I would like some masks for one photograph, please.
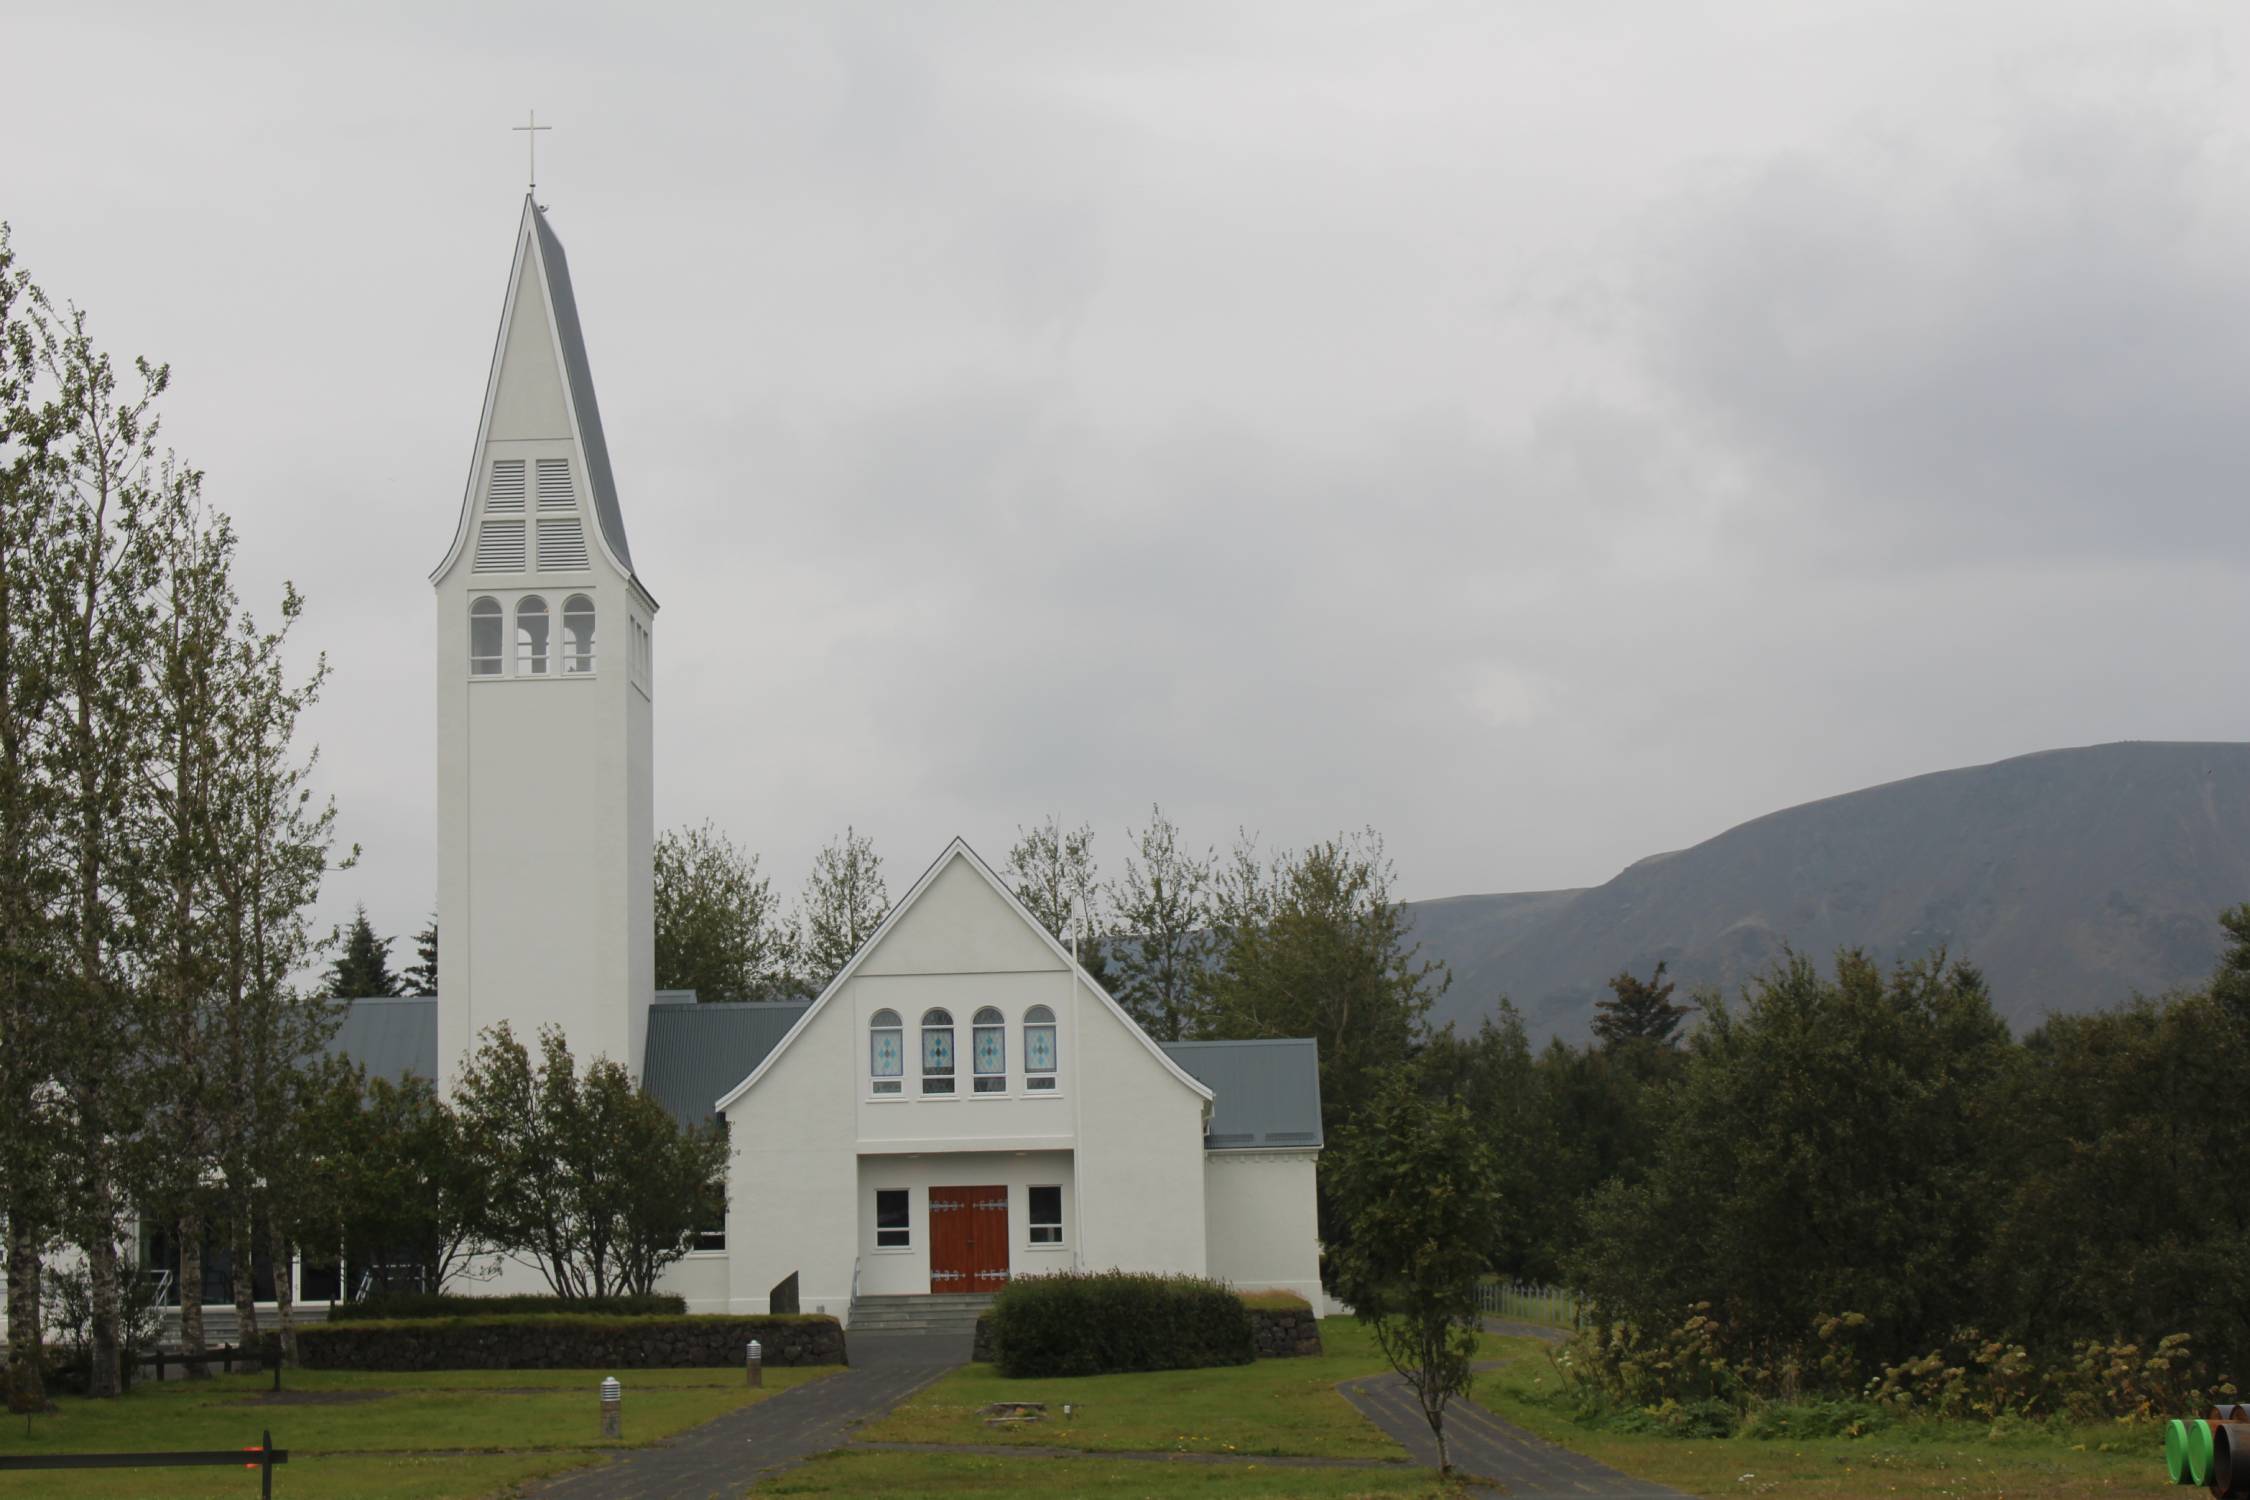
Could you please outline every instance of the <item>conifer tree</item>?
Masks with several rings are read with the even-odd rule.
[[[357,906],[354,918],[341,935],[339,956],[332,962],[325,992],[331,998],[343,999],[392,997],[401,993],[400,981],[389,967],[389,950],[394,939],[378,937],[373,929],[364,904]]]
[[[1646,1041],[1669,1048],[1692,1007],[1672,1000],[1675,984],[1665,978],[1667,963],[1660,960],[1646,982],[1626,970],[1607,981],[1612,997],[1598,1002],[1591,1029],[1599,1042],[1608,1048],[1634,1041]]]
[[[438,992],[438,920],[433,912],[428,923],[414,938],[418,960],[404,969],[401,975],[402,993],[409,996],[434,997]]]

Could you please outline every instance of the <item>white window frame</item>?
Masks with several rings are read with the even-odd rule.
[[[513,676],[542,678],[552,675],[556,643],[555,617],[542,594],[528,593],[516,598],[512,612],[514,626],[510,665]],[[535,606],[545,636],[535,653],[524,642],[526,610]]]
[[[924,1011],[918,1031],[917,1076],[920,1081],[919,1096],[925,1098],[958,1098],[957,1081],[959,1077],[957,1031],[949,1007],[931,1007]],[[934,1031],[943,1031],[947,1037],[948,1069],[943,1073],[932,1073],[929,1068],[928,1036]],[[944,1016],[942,1025],[932,1023],[932,1016]]]
[[[911,1189],[903,1188],[875,1188],[874,1242],[871,1248],[877,1254],[911,1254],[914,1249],[912,1198]],[[905,1200],[905,1222],[903,1227],[887,1228],[882,1225],[882,1199],[884,1194],[896,1192]],[[896,1243],[885,1244],[882,1237],[887,1233],[902,1236]]]
[[[472,680],[503,678],[509,675],[510,651],[510,622],[508,607],[495,594],[479,593],[470,599],[467,651],[469,674]],[[495,629],[498,651],[490,657],[477,654],[476,632],[479,618],[492,620]],[[481,662],[491,662],[491,671],[479,671],[478,667]],[[491,612],[480,612],[479,606],[487,604],[492,606]]]
[[[1024,1090],[1025,1095],[1051,1096],[1061,1094],[1060,1079],[1061,1029],[1054,1008],[1044,1005],[1035,1005],[1026,1010],[1021,1026],[1023,1034]],[[1044,1026],[1054,1033],[1054,1066],[1042,1071],[1032,1068],[1029,1034],[1034,1026]]]
[[[896,1010],[885,1007],[871,1015],[868,1026],[868,1068],[869,1098],[887,1102],[906,1098],[904,1062],[904,1028],[902,1016]],[[875,1034],[880,1031],[894,1031],[898,1034],[899,1070],[896,1074],[880,1074],[875,1071]],[[885,1016],[892,1018],[889,1026],[881,1024]]]
[[[1064,1194],[1061,1184],[1027,1184],[1025,1193],[1026,1213],[1027,1247],[1034,1250],[1049,1251],[1065,1247],[1067,1217],[1064,1206]],[[1034,1195],[1047,1190],[1055,1192],[1055,1218],[1051,1224],[1040,1223],[1034,1216],[1036,1199]],[[1041,1230],[1052,1230],[1054,1239],[1040,1239]]]
[[[1008,1096],[1007,1029],[1005,1017],[997,1007],[983,1006],[973,1012],[971,1026],[971,1097],[999,1098]],[[978,1039],[985,1032],[997,1032],[1000,1044],[1000,1065],[997,1073],[987,1073],[981,1070],[978,1054]],[[987,1088],[988,1083],[996,1086]]]
[[[589,592],[575,591],[566,596],[557,615],[556,644],[560,658],[559,669],[553,675],[560,678],[592,677],[598,673],[600,657],[600,607]],[[593,619],[590,644],[582,655],[574,649],[569,630],[573,604],[585,604],[584,613]]]

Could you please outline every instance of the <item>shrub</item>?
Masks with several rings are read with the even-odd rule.
[[[685,1299],[679,1295],[654,1293],[568,1299],[548,1294],[521,1294],[486,1296],[440,1293],[380,1293],[358,1301],[339,1304],[328,1313],[331,1322],[462,1317],[493,1317],[556,1314],[581,1314],[606,1317],[660,1316],[674,1317],[687,1315]]]
[[[1067,1376],[1247,1364],[1255,1358],[1251,1314],[1231,1287],[1202,1278],[1108,1271],[1031,1277],[1011,1281],[999,1292],[992,1310],[995,1353],[1002,1374],[1013,1377]]]

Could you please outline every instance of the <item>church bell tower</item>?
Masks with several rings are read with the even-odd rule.
[[[432,575],[437,607],[438,910],[440,942],[437,1066],[448,1090],[482,1030],[504,1020],[535,1057],[541,1027],[561,1025],[580,1064],[602,1054],[640,1075],[653,982],[652,597],[633,570],[564,251],[541,208],[526,197],[461,515],[447,555]]]

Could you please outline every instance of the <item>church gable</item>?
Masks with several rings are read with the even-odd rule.
[[[960,974],[1067,970],[1068,964],[973,867],[965,848],[950,850],[894,923],[873,942],[854,968],[859,975]]]
[[[795,1044],[831,1009],[848,1016],[854,1007],[846,997],[861,980],[888,987],[918,978],[941,981],[1008,974],[1074,974],[1070,1017],[1065,1018],[1067,1046],[1104,1050],[1116,1044],[1154,1064],[1155,1072],[1196,1098],[1209,1101],[1212,1091],[1161,1049],[1082,969],[963,840],[956,839],[913,887],[772,1053],[716,1106],[724,1112],[785,1061]],[[852,1017],[855,1032],[863,1018]]]

